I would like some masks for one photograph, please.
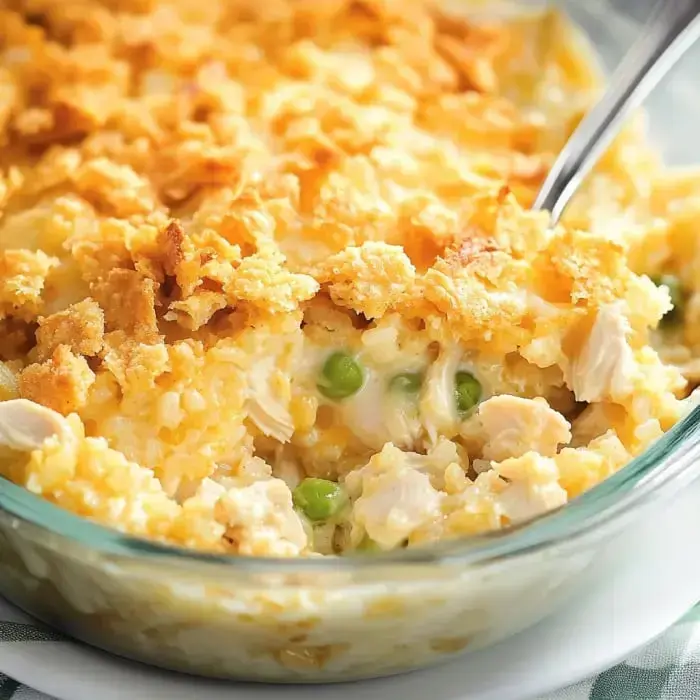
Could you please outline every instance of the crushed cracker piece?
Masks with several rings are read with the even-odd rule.
[[[66,310],[39,319],[39,327],[37,331],[37,346],[36,350],[39,361],[43,362],[51,357],[58,346],[63,345],[69,347],[75,354],[87,356],[95,356],[102,350],[104,331],[104,313],[97,303],[90,298],[69,306]]]
[[[120,330],[132,336],[137,341],[147,343],[156,343],[160,337],[158,329],[155,307],[156,300],[154,282],[135,271],[124,269],[116,269],[109,272],[105,280],[95,285],[94,293],[104,312],[106,328],[111,331]]]
[[[367,242],[358,247],[349,247],[327,259],[322,265],[316,276],[319,282],[327,284],[330,296],[336,304],[350,308],[370,318],[379,318],[391,308],[410,302],[411,294],[414,290],[415,270],[409,259],[400,246],[392,246],[377,242]]]
[[[20,396],[50,408],[65,416],[83,407],[88,399],[88,393],[96,377],[84,357],[75,355],[66,345],[59,345],[47,361],[30,365],[21,372],[19,378],[19,386]]]
[[[0,319],[10,316],[23,320],[33,319],[41,311],[42,301],[41,295],[48,276],[51,270],[57,266],[58,260],[47,255],[41,251],[15,250],[0,251]]]

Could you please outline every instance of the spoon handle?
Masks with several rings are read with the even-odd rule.
[[[600,99],[582,120],[567,142],[555,161],[534,202],[533,209],[551,211],[552,223],[556,223],[581,182],[610,144],[630,111],[638,106],[691,45],[700,37],[700,0],[659,0],[640,37],[634,44],[613,74],[608,87]]]

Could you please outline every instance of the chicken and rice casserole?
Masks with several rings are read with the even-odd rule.
[[[124,532],[205,551],[256,556],[322,556],[412,547],[503,528],[563,505],[628,463],[679,420],[700,367],[700,174],[663,169],[636,119],[619,137],[558,226],[528,209],[554,157],[599,90],[601,76],[585,45],[557,12],[523,14],[482,12],[482,3],[450,7],[417,0],[3,0],[0,19],[0,474],[64,509]]]

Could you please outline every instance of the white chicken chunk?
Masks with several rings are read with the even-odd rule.
[[[429,366],[424,383],[424,387],[420,400],[420,416],[431,441],[435,443],[440,435],[450,437],[454,435],[458,426],[458,417],[455,405],[454,386],[455,374],[459,368],[463,353],[461,347],[457,346],[452,348],[442,350],[437,360]]]
[[[346,483],[350,491],[360,491],[361,495],[354,503],[351,517],[354,524],[361,527],[381,548],[390,549],[399,545],[415,530],[439,516],[443,495],[433,487],[429,476],[411,466],[405,454],[392,445],[386,445],[380,454],[375,455],[365,467],[349,475]]]
[[[262,433],[283,443],[288,442],[294,431],[294,426],[292,418],[287,407],[275,393],[271,385],[271,376],[275,368],[275,358],[267,358],[255,364],[250,373],[248,378],[250,389],[247,404],[248,415]]]
[[[631,380],[637,372],[637,365],[627,339],[630,328],[628,320],[623,314],[623,306],[618,303],[601,307],[587,340],[579,352],[572,360],[569,373],[569,385],[578,401],[587,402],[596,402],[614,399],[630,394],[633,388]]]
[[[52,410],[26,399],[14,399],[0,402],[0,446],[12,450],[29,452],[41,447],[45,441],[57,435],[67,437],[72,434],[63,416]]]
[[[512,457],[518,457],[532,450],[544,456],[555,456],[559,445],[568,443],[571,439],[570,424],[561,414],[551,408],[544,398],[529,399],[508,395],[497,395],[480,404],[478,415],[481,426],[486,436],[486,442],[483,448],[484,459],[499,461]]]
[[[232,488],[221,497],[219,504],[223,511],[229,535],[234,539],[240,553],[249,555],[296,556],[307,547],[307,536],[301,520],[294,509],[290,490],[281,479],[268,479],[255,482],[243,488]]]

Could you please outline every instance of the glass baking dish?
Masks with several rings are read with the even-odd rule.
[[[583,572],[594,565],[613,539],[660,501],[670,499],[700,475],[700,409],[696,409],[651,448],[618,473],[563,508],[517,528],[432,547],[364,557],[294,559],[234,558],[197,553],[131,538],[86,521],[57,508],[9,482],[0,481],[0,593],[31,614],[74,637],[117,654],[167,668],[206,676],[274,682],[327,682],[382,676],[428,665],[497,642],[542,619],[574,596]],[[698,61],[699,49],[682,64],[649,105],[652,134],[672,163],[700,161],[700,141],[688,138],[700,112],[694,97],[692,63]],[[636,25],[651,3],[631,0],[612,9],[602,3],[562,3],[589,34],[608,67],[614,65],[634,37]],[[664,114],[674,112],[673,130],[663,130]]]

